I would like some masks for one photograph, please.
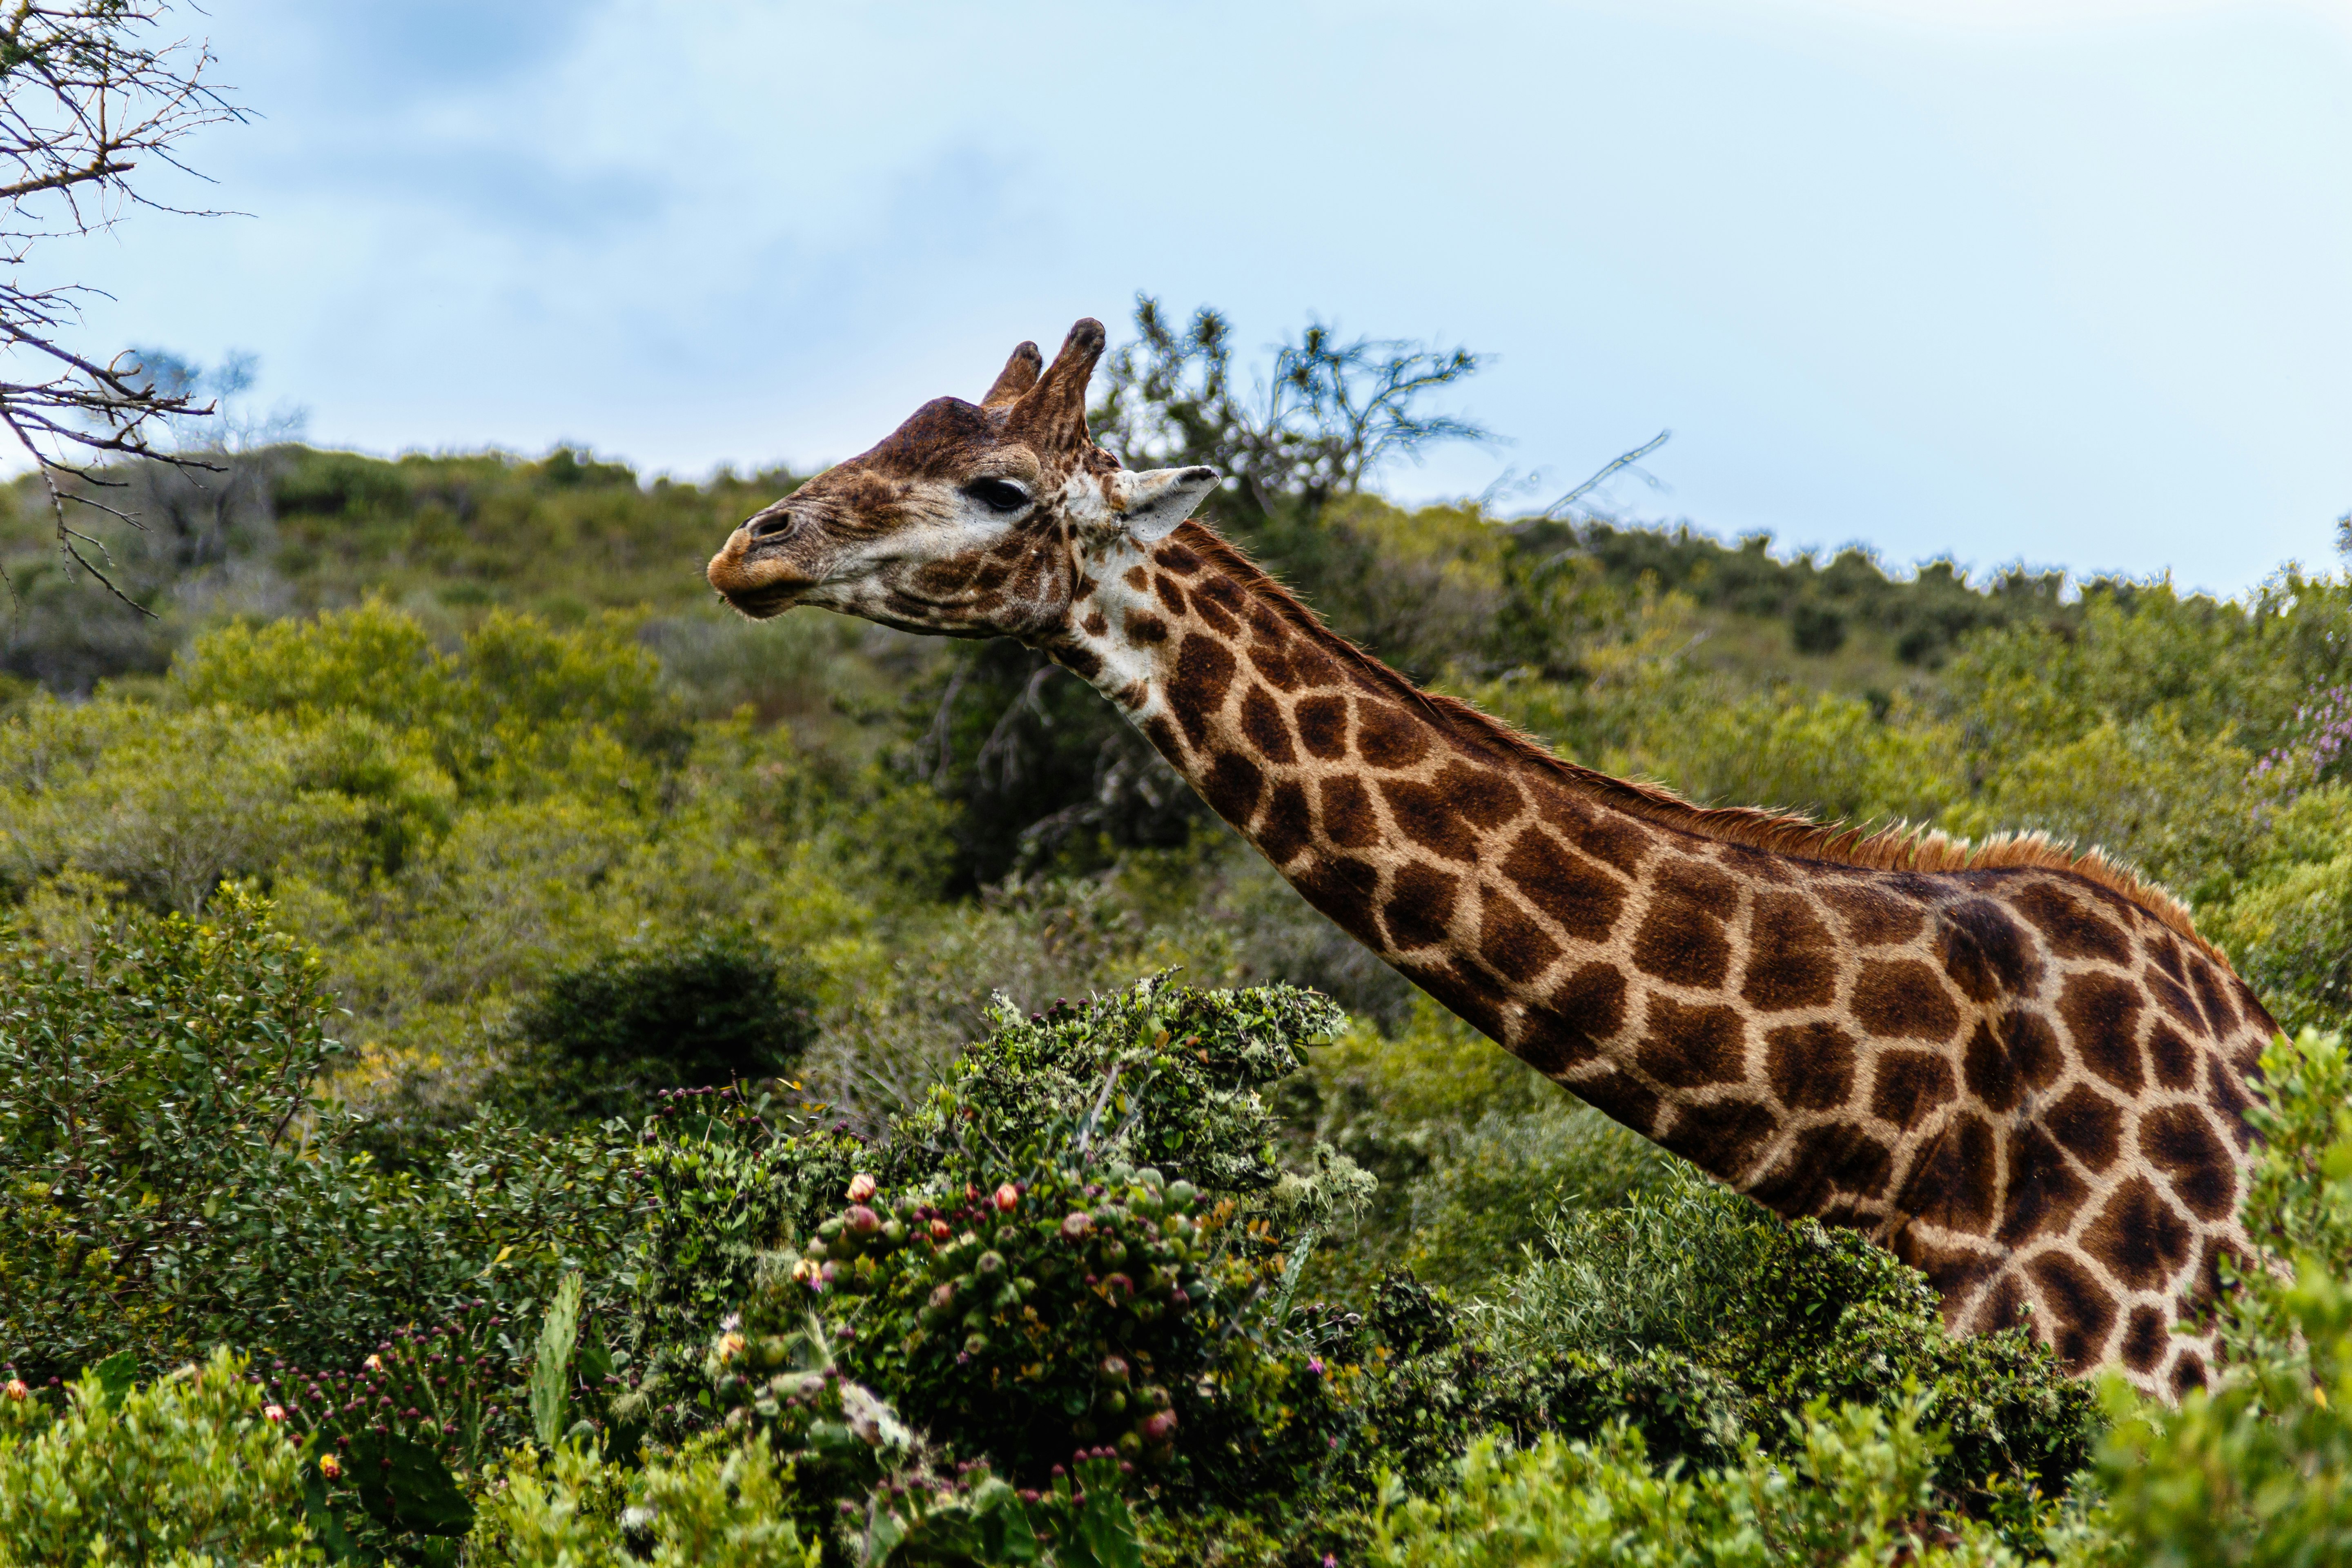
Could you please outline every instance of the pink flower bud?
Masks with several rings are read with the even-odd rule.
[[[994,1204],[999,1212],[1009,1213],[1015,1209],[1020,1200],[1019,1190],[1009,1182],[1000,1185],[993,1195]]]
[[[877,1189],[876,1181],[870,1174],[860,1173],[853,1177],[847,1188],[847,1197],[851,1203],[863,1204],[872,1198]]]
[[[1162,1410],[1142,1421],[1139,1431],[1147,1444],[1157,1445],[1168,1440],[1174,1433],[1177,1424],[1177,1417],[1172,1410]]]
[[[273,1424],[282,1423],[286,1417],[286,1411],[281,1405],[273,1403],[264,1406],[262,1413],[265,1418]]]
[[[934,1218],[929,1224],[929,1233],[934,1241],[946,1241],[951,1234],[951,1227],[945,1220]]]

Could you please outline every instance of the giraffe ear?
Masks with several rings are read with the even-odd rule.
[[[1024,342],[1016,347],[979,405],[985,408],[1009,405],[1032,388],[1039,379],[1044,364],[1042,354],[1035,342]]]
[[[1120,473],[1124,498],[1120,520],[1128,534],[1147,544],[1163,539],[1183,522],[1222,481],[1223,476],[1214,467],[1196,467]]]

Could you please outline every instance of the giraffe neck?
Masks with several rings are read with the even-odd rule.
[[[1198,792],[1318,910],[1472,1026],[1611,1115],[1736,1184],[1781,1120],[1771,1103],[1722,1092],[1746,1072],[1731,1022],[1699,994],[1722,985],[1732,969],[1732,936],[1723,921],[1763,857],[1746,848],[1658,831],[1605,796],[1606,779],[1529,758],[1528,750],[1448,700],[1423,693],[1322,626],[1246,560],[1193,523],[1154,548],[1126,547],[1088,564],[1069,643],[1055,653],[1122,709]],[[1644,1030],[1633,1030],[1643,979],[1664,980],[1675,994],[1650,999]]]
[[[2145,1391],[2167,1394],[2203,1380],[2216,1342],[2175,1331],[2216,1289],[2219,1258],[2252,1252],[2240,1217],[2252,1143],[2244,1116],[2273,1025],[2178,905],[2103,861],[2026,840],[1976,848],[1898,834],[1866,838],[1758,811],[1709,810],[1565,763],[1460,703],[1423,692],[1336,637],[1213,534],[1189,523],[1155,546],[1117,542],[1079,562],[1073,618],[1045,647],[1118,704],[1181,772],[1313,905],[1469,1023],[1605,1113],[1781,1212],[1864,1229],[1928,1277],[1956,1332],[2029,1324],[2074,1371],[2117,1364]]]

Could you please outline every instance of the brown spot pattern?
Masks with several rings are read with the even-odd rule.
[[[1939,975],[1928,965],[1916,960],[1871,961],[1862,964],[1853,985],[1851,1010],[1864,1031],[1883,1037],[1941,1041],[1950,1038],[1959,1028],[1960,1014]]]
[[[1733,1007],[1708,1005],[1690,1005],[1663,994],[1653,994],[1647,1002],[1645,1036],[1637,1051],[1636,1060],[1641,1068],[1661,1085],[1682,1089],[1740,1081],[1747,1076],[1745,1022]]]
[[[1830,1110],[1846,1103],[1853,1093],[1854,1056],[1853,1038],[1834,1022],[1817,1021],[1772,1029],[1765,1037],[1767,1079],[1776,1096],[1791,1110]]]
[[[1835,997],[1836,953],[1831,932],[1814,915],[1810,901],[1796,895],[1767,892],[1757,895],[1750,919],[1750,951],[1741,986],[1741,996],[1762,1012],[1775,1012],[1829,1005]]]

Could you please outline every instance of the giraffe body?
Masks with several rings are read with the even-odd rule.
[[[713,584],[754,615],[811,602],[916,629],[1019,636],[1094,684],[1319,910],[1476,1028],[1601,1110],[1782,1213],[1860,1228],[1930,1278],[1956,1333],[2029,1323],[2074,1371],[2112,1365],[2164,1394],[2202,1382],[2215,1357],[2210,1336],[2174,1332],[2213,1289],[2221,1256],[2252,1254],[2241,1223],[2259,1057],[2274,1026],[2175,902],[2101,859],[2018,838],[1973,848],[1932,836],[1851,833],[1758,811],[1697,809],[1664,792],[1576,767],[1465,705],[1423,692],[1343,640],[1187,513],[1216,483],[1213,469],[1127,473],[1085,437],[1084,391],[1102,331],[1082,321],[1051,370],[1024,344],[981,405],[938,399],[884,443],[744,524],[710,566]]]

